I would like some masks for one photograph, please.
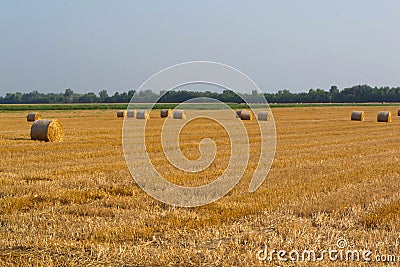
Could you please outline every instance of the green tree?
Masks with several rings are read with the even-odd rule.
[[[74,99],[74,93],[72,89],[66,89],[64,95],[64,101],[67,103],[72,103]]]
[[[109,97],[107,90],[104,89],[100,91],[99,94],[99,101],[102,102],[106,102],[106,101]]]

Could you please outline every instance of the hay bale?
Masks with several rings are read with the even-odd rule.
[[[186,119],[186,115],[184,110],[175,110],[173,114],[173,119]]]
[[[64,137],[64,129],[62,123],[55,119],[51,120],[38,120],[34,122],[31,128],[31,139],[34,140],[46,141],[55,142],[62,142]]]
[[[32,112],[34,113],[29,113],[27,116],[27,121],[30,122],[38,120],[42,119],[41,118],[41,114],[36,112]]]
[[[117,111],[117,117],[125,117],[126,115],[126,110],[121,110]]]
[[[240,113],[241,115],[242,110],[236,110],[236,118],[240,118]]]
[[[127,113],[127,117],[133,117],[133,119],[136,115],[136,111],[134,110],[128,110]]]
[[[378,111],[377,120],[379,122],[390,122],[392,121],[392,117],[391,112],[387,111],[380,111],[379,113]]]
[[[354,121],[364,121],[365,117],[365,112],[363,111],[353,111],[351,115],[351,120]]]
[[[268,111],[261,111],[263,112],[259,112],[258,115],[257,119],[260,121],[267,121],[268,119],[268,115],[269,115]]]
[[[162,109],[160,112],[160,117],[163,118],[169,117],[171,113],[171,109]]]
[[[149,114],[147,110],[138,110],[136,113],[136,119],[147,119],[145,120],[149,119]]]
[[[251,111],[247,110],[242,110],[240,114],[240,119],[243,120],[252,120],[253,118],[253,113]]]

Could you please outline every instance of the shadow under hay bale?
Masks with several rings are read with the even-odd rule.
[[[117,117],[125,117],[126,115],[126,110],[121,110],[117,111]]]
[[[147,119],[145,120],[149,119],[149,112],[146,110],[138,110],[136,113],[136,119]]]
[[[391,112],[387,111],[380,111],[379,113],[378,111],[377,120],[379,122],[390,122],[392,121],[392,117]]]
[[[133,119],[136,115],[136,111],[134,110],[128,110],[127,113],[127,117],[133,117]]]
[[[268,111],[261,111],[263,112],[259,112],[257,116],[257,119],[260,121],[267,121],[268,119],[268,115],[269,115]]]
[[[56,142],[62,142],[64,138],[64,128],[62,124],[62,123],[55,119],[51,120],[38,120],[34,122],[31,128],[31,139],[33,140]]]
[[[42,117],[40,113],[34,112],[33,113],[29,113],[27,116],[27,120],[28,122],[32,122],[38,120],[40,120]]]
[[[363,111],[353,111],[351,115],[351,120],[354,121],[364,121],[365,117],[365,112]]]
[[[16,137],[12,138],[6,138],[6,140],[20,141],[24,141],[31,140],[31,138],[21,137]]]
[[[169,117],[171,113],[171,109],[162,109],[160,112],[160,117],[163,118]]]
[[[400,108],[398,111],[398,116],[400,116]]]
[[[173,119],[186,119],[186,115],[184,110],[175,110],[173,113]]]
[[[243,120],[252,120],[253,118],[253,113],[251,111],[247,110],[242,110],[240,114],[240,119]]]

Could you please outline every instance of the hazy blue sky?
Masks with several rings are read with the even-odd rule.
[[[216,61],[230,65],[246,73],[265,91],[275,92],[279,89],[288,89],[292,91],[306,91],[310,88],[320,88],[329,89],[332,83],[341,88],[358,84],[400,86],[400,1],[319,1],[170,1],[129,1],[71,0],[25,1],[0,1],[0,95],[14,91],[28,92],[35,89],[44,92],[62,92],[68,87],[77,92],[99,91],[105,87],[110,93],[136,88],[151,75],[168,66],[187,61],[200,60]]]

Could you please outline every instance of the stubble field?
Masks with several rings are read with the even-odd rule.
[[[235,189],[219,201],[197,208],[180,208],[169,206],[151,198],[136,185],[125,163],[122,146],[122,119],[116,118],[114,110],[66,111],[41,111],[44,118],[58,118],[64,125],[66,135],[63,143],[50,143],[31,141],[29,137],[30,123],[26,122],[26,112],[0,112],[0,265],[30,266],[99,266],[247,266],[252,265],[277,266],[370,266],[370,262],[348,261],[294,262],[270,261],[258,261],[256,253],[267,245],[271,249],[288,251],[308,249],[321,250],[335,247],[338,239],[345,239],[351,249],[372,251],[374,255],[396,255],[400,258],[400,134],[400,117],[393,116],[393,123],[376,123],[376,113],[381,110],[389,110],[396,115],[398,107],[314,107],[273,109],[277,133],[276,155],[269,175],[261,187],[254,193],[247,192],[252,173],[256,169],[260,141],[255,121],[245,122],[251,144],[251,154],[246,173]],[[162,120],[153,113],[149,123],[149,152],[158,168],[172,182],[183,185],[199,185],[219,175],[226,166],[229,153],[228,137],[223,129],[203,119],[188,125],[182,132],[181,150],[190,160],[199,157],[198,142],[205,137],[213,138],[218,149],[217,158],[207,171],[198,176],[185,174],[176,170],[165,161],[157,136]],[[366,122],[350,121],[351,110],[366,110]],[[208,129],[212,136],[203,136],[204,129]]]

